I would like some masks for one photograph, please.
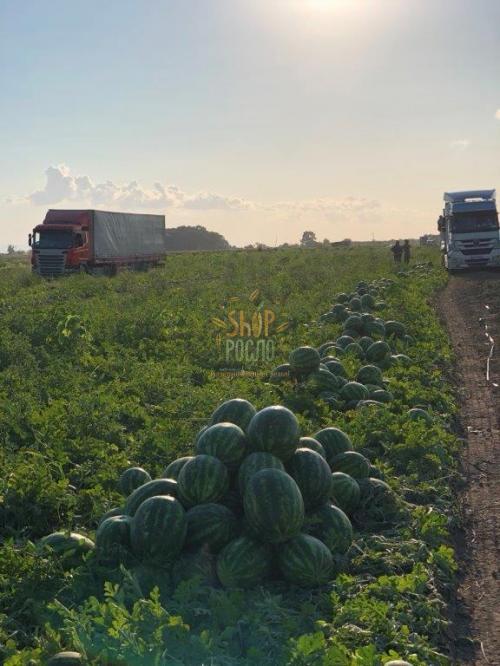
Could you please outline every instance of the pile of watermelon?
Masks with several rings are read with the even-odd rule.
[[[270,382],[275,384],[290,381],[303,386],[313,394],[325,400],[336,409],[345,410],[371,405],[381,405],[391,402],[393,398],[381,373],[397,363],[407,366],[411,364],[411,360],[406,354],[394,353],[391,345],[396,339],[408,345],[413,342],[402,323],[392,320],[385,321],[374,316],[370,310],[385,308],[385,301],[376,302],[375,298],[380,292],[392,284],[391,280],[383,279],[372,283],[360,282],[352,294],[337,294],[331,311],[322,315],[320,319],[324,324],[342,324],[342,334],[334,340],[328,340],[318,347],[302,346],[292,351],[288,362],[277,367],[271,373]],[[350,355],[364,364],[358,371],[355,377],[349,377],[341,358]]]
[[[96,531],[95,543],[82,535],[57,533],[44,538],[41,545],[51,547],[73,567],[89,550],[100,565],[115,569],[121,564],[132,568],[143,565],[178,583],[194,574],[208,582],[221,584],[225,587],[251,588],[271,579],[282,579],[297,586],[314,587],[331,581],[341,568],[352,542],[353,530],[350,518],[358,508],[375,497],[392,498],[392,491],[366,457],[355,451],[348,436],[338,428],[328,427],[309,437],[302,437],[296,416],[284,406],[271,406],[258,411],[245,399],[231,399],[219,406],[197,436],[194,454],[174,460],[166,468],[161,478],[153,479],[143,468],[133,467],[125,470],[118,481],[125,503],[104,515]]]

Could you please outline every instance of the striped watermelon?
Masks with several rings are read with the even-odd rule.
[[[366,478],[359,481],[361,493],[361,499],[356,516],[362,522],[368,521],[372,523],[384,524],[388,524],[398,520],[402,511],[398,498],[387,483],[380,479],[376,478]]]
[[[225,423],[229,422],[238,426],[244,431],[246,430],[251,419],[255,414],[257,410],[255,408],[249,401],[240,398],[236,398],[225,401],[213,412],[210,422],[210,426],[219,423]]]
[[[242,536],[226,545],[223,550],[219,553],[216,564],[217,574],[222,585],[227,588],[251,588],[260,584],[270,577],[272,570],[272,549],[266,544],[260,543],[246,536]]]
[[[227,422],[220,422],[211,426],[205,431],[201,435],[196,444],[196,453],[199,454],[209,455],[217,458],[227,465],[228,469],[235,469],[239,464],[243,458],[246,452],[246,437],[244,432],[238,425]]]
[[[366,478],[369,476],[370,463],[362,454],[354,451],[347,451],[334,457],[331,462],[331,467],[333,472],[343,472],[351,476],[356,480]]]
[[[383,376],[381,370],[377,366],[373,365],[365,365],[359,369],[356,377],[356,381],[362,384],[370,384],[382,386],[383,384]]]
[[[289,358],[289,363],[294,371],[300,374],[307,374],[318,369],[320,362],[320,356],[318,352],[315,348],[308,346],[303,346],[291,351]]]
[[[173,479],[166,479],[162,478],[160,479],[152,480],[136,489],[126,500],[124,508],[124,513],[130,516],[134,516],[138,508],[144,501],[154,496],[167,495],[177,497],[178,491],[177,482]]]
[[[345,368],[342,363],[338,360],[328,360],[325,364],[329,371],[333,374],[340,377],[346,378],[348,377],[347,372]]]
[[[405,327],[402,323],[397,321],[390,320],[385,322],[386,336],[389,337],[395,337],[402,338],[406,335],[406,331]]]
[[[137,467],[133,467],[124,471],[119,478],[119,488],[121,493],[126,497],[132,493],[135,489],[148,482],[151,481],[151,476],[143,468]]]
[[[317,538],[325,544],[332,554],[343,555],[348,551],[352,543],[353,537],[353,531],[351,523],[346,514],[338,507],[330,503],[326,503],[315,511],[307,514],[304,528],[307,533]]]
[[[186,515],[187,523],[187,531],[185,543],[186,547],[195,549],[205,547],[212,553],[216,553],[237,536],[238,528],[237,520],[234,514],[225,506],[214,503],[208,503],[195,506],[188,510]]]
[[[64,651],[60,652],[53,656],[46,662],[47,666],[76,666],[83,665],[84,663],[82,655],[80,653],[73,651]]]
[[[363,359],[365,355],[365,353],[363,349],[358,343],[354,342],[355,343],[351,343],[345,347],[345,353],[349,355],[353,356],[359,359]]]
[[[362,307],[360,299],[358,297],[354,297],[350,299],[349,303],[349,307],[352,311],[359,312],[362,310]]]
[[[278,551],[278,564],[283,577],[290,582],[301,587],[314,587],[323,585],[332,579],[334,571],[334,564],[332,554],[326,545],[314,537],[306,534],[300,534],[281,545]]]
[[[315,507],[325,503],[329,498],[331,491],[331,473],[329,465],[323,457],[315,451],[307,448],[299,448],[294,454],[287,464],[287,470],[290,475],[296,482],[301,492],[306,510]]]
[[[329,391],[336,392],[342,387],[337,376],[333,374],[327,369],[321,369],[321,368],[309,374],[306,384],[307,389],[317,394],[323,391]]]
[[[352,444],[348,435],[338,428],[334,427],[329,427],[319,431],[312,436],[324,447],[328,464],[330,465],[333,458],[339,454],[353,449]]]
[[[132,550],[138,559],[155,564],[167,564],[173,561],[182,549],[186,535],[187,527],[187,521],[185,512],[179,501],[170,496],[154,496],[144,501],[137,510],[131,522],[130,535]]]
[[[350,330],[356,331],[359,334],[363,329],[363,321],[361,317],[357,314],[353,314],[346,319],[343,323],[343,331]]]
[[[379,361],[376,362],[377,366],[381,369],[383,370],[387,370],[391,368],[393,363],[392,357],[393,356],[389,354]]]
[[[393,395],[389,392],[383,389],[378,389],[370,393],[370,398],[379,402],[385,403],[389,403],[394,399]]]
[[[266,469],[255,473],[247,483],[244,495],[244,508],[245,516],[252,528],[259,533],[262,540],[271,543],[280,543],[298,534],[302,526],[304,518],[304,504],[300,490],[295,481],[287,473],[274,469]]]
[[[186,507],[212,502],[216,502],[225,495],[229,487],[229,476],[226,466],[218,459],[213,456],[201,454],[203,455],[196,455],[192,460],[185,464],[180,473],[178,479],[179,498]]]
[[[370,294],[366,293],[361,296],[360,300],[362,309],[365,310],[369,310],[375,307],[375,301],[374,297]]]
[[[100,524],[96,532],[95,538],[96,554],[99,561],[107,565],[116,565],[121,561],[126,558],[130,550],[130,535],[131,517],[123,515],[108,518]]]
[[[300,435],[298,422],[294,414],[287,408],[280,406],[270,406],[259,411],[252,419],[248,427],[249,452],[263,451],[271,453],[282,460],[286,460],[293,454],[297,447]]]
[[[353,337],[345,335],[341,335],[336,341],[336,346],[339,347],[344,350],[350,344],[354,343],[355,341]]]
[[[289,381],[293,380],[293,372],[290,364],[282,364],[278,366],[273,369],[269,378],[269,382],[273,384],[278,384]]]
[[[246,486],[249,480],[255,473],[264,469],[277,469],[284,472],[285,468],[281,460],[269,453],[263,452],[256,452],[247,456],[243,461],[238,472],[238,485],[240,493],[243,496]]]
[[[209,426],[205,425],[200,429],[195,437],[194,444],[196,445],[197,442],[203,433],[207,430]]]
[[[348,514],[352,513],[356,508],[360,502],[361,492],[358,482],[351,476],[342,472],[334,472],[332,475],[331,494],[331,498],[335,505]]]
[[[100,519],[99,518],[98,526],[107,519],[111,517],[120,516],[125,515],[125,512],[124,507],[116,507],[109,510],[102,515]]]
[[[362,384],[358,382],[349,382],[344,385],[340,391],[341,398],[348,402],[361,400],[368,399],[369,393],[368,389]]]
[[[415,407],[408,410],[407,415],[409,419],[414,420],[421,420],[428,424],[428,425],[432,425],[433,420],[431,415],[424,409]]]
[[[317,440],[312,437],[301,437],[299,441],[299,448],[307,448],[317,452],[326,460],[326,453],[324,448],[322,444]]]
[[[46,536],[39,540],[38,545],[41,551],[51,551],[60,561],[64,569],[70,569],[81,565],[86,555],[94,550],[95,546],[94,542],[84,535],[74,532],[65,532],[59,531]]]
[[[374,341],[371,337],[367,336],[363,336],[358,340],[358,344],[362,347],[363,351],[366,353],[367,349],[374,343]]]
[[[336,346],[335,345],[335,341],[328,341],[320,345],[317,349],[319,354],[322,359],[329,348]]]
[[[335,301],[339,303],[346,303],[349,299],[348,295],[346,293],[342,292],[335,296]]]
[[[377,341],[372,344],[366,351],[366,357],[369,362],[379,362],[391,353],[391,349],[387,343],[383,341]]]
[[[162,478],[167,478],[177,480],[179,474],[181,469],[187,462],[193,458],[193,456],[185,456],[175,460],[168,465],[162,474]]]
[[[376,321],[369,321],[371,322],[366,322],[364,326],[364,330],[365,334],[371,337],[378,338],[383,338],[385,335],[385,327],[383,323]]]

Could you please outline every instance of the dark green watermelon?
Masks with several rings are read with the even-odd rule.
[[[218,555],[216,564],[217,574],[222,585],[226,588],[242,588],[246,589],[254,587],[263,583],[270,577],[272,570],[272,550],[269,545],[258,542],[246,536],[242,536],[226,545]]]
[[[345,331],[350,329],[357,332],[359,334],[363,329],[363,321],[361,317],[357,314],[353,314],[346,319],[343,323],[343,330]]]
[[[406,331],[405,326],[400,322],[391,320],[385,322],[386,336],[389,337],[395,337],[402,338],[406,335]]]
[[[137,467],[132,467],[125,470],[121,475],[119,479],[119,489],[122,494],[127,497],[136,489],[151,480],[151,476],[143,468]]]
[[[74,651],[64,651],[60,652],[53,656],[46,662],[47,666],[79,666],[84,664],[83,656],[79,653]]]
[[[93,551],[95,547],[94,542],[84,535],[74,532],[68,532],[58,531],[39,539],[38,548],[43,552],[52,552],[58,559],[61,563],[64,569],[69,569],[77,567],[81,565],[87,555]]]
[[[255,408],[249,401],[239,398],[234,398],[226,401],[219,406],[213,413],[210,421],[210,425],[229,422],[238,426],[245,432],[251,419],[255,414],[257,410]]]
[[[264,469],[254,474],[247,483],[244,495],[244,508],[245,516],[252,528],[258,533],[263,541],[271,543],[280,543],[298,534],[302,526],[304,518],[304,502],[299,488],[294,479],[284,472],[274,469]]]
[[[347,402],[363,400],[368,399],[369,393],[368,389],[362,384],[358,382],[349,382],[341,388],[340,393],[341,398]]]
[[[116,507],[109,510],[102,515],[100,519],[99,518],[98,526],[107,519],[111,517],[120,516],[125,515],[125,512],[124,507]]]
[[[322,541],[332,553],[341,555],[346,553],[349,549],[352,543],[353,537],[353,531],[351,523],[346,514],[338,507],[330,503],[327,503],[313,511],[307,514],[305,520],[304,531]]]
[[[215,554],[228,543],[236,537],[238,532],[238,523],[236,517],[227,507],[220,504],[212,503],[208,503],[195,506],[188,510],[186,515],[187,523],[187,530],[185,546],[189,548],[196,549],[203,547]]]
[[[331,553],[327,546],[315,537],[304,534],[300,534],[280,546],[278,553],[278,564],[283,577],[289,582],[301,587],[315,587],[323,585],[332,579],[334,572],[334,561]]]
[[[320,368],[308,375],[306,385],[307,389],[316,394],[325,391],[329,391],[336,392],[341,388],[341,384],[338,380],[337,376],[333,374],[327,369]]]
[[[342,363],[338,360],[328,360],[325,364],[329,371],[333,374],[344,378],[348,378],[347,372],[345,368]]]
[[[273,369],[269,378],[269,382],[277,385],[286,382],[291,381],[294,377],[294,375],[290,364],[281,364]]]
[[[299,448],[307,448],[317,452],[326,460],[326,453],[324,448],[322,444],[317,440],[312,437],[301,437],[299,441]]]
[[[130,537],[131,517],[123,515],[108,518],[100,524],[96,532],[95,539],[96,555],[100,563],[107,565],[116,565],[127,558],[131,549]]]
[[[168,465],[165,469],[162,475],[162,478],[167,478],[177,480],[179,474],[181,469],[187,462],[193,458],[193,456],[185,456],[175,460]]]
[[[369,362],[379,362],[383,360],[387,355],[391,353],[391,349],[387,343],[383,341],[377,341],[372,344],[366,351],[366,357]]]
[[[335,505],[342,509],[345,513],[350,514],[356,509],[360,501],[361,494],[358,482],[351,476],[342,472],[332,472],[331,498]]]
[[[198,504],[202,504],[212,502],[216,502],[224,496],[228,490],[229,486],[229,475],[226,467],[219,459],[209,455],[196,455],[192,460],[185,464],[180,473],[178,479],[178,485],[179,497],[186,508]]]
[[[313,438],[320,442],[324,449],[326,454],[326,460],[330,466],[333,458],[339,454],[352,449],[352,444],[348,435],[338,428],[333,427],[329,427],[321,430],[314,434]]]
[[[331,468],[333,472],[343,472],[351,476],[357,480],[369,477],[370,462],[361,454],[354,451],[347,451],[334,457],[331,462]]]
[[[260,451],[270,453],[283,460],[290,458],[296,450],[300,436],[299,425],[295,415],[287,408],[280,406],[270,406],[259,411],[252,419],[248,427],[247,433],[249,442],[248,449],[250,453]]]
[[[219,459],[230,469],[235,469],[239,464],[245,455],[246,451],[246,437],[244,432],[238,425],[227,422],[218,422],[210,427],[201,435],[196,444],[196,453],[213,456]]]
[[[354,338],[350,336],[345,335],[341,335],[336,341],[336,346],[341,348],[343,351],[350,344],[355,342]]]
[[[356,381],[364,385],[369,384],[383,386],[383,376],[381,370],[377,366],[373,365],[366,365],[360,368],[356,376]]]
[[[130,516],[134,516],[141,503],[152,497],[162,495],[164,496],[169,495],[177,498],[178,490],[177,482],[173,479],[166,479],[162,478],[160,479],[152,480],[136,489],[126,500],[124,508],[124,513]]]
[[[242,497],[249,480],[255,473],[264,469],[277,469],[284,472],[285,468],[281,460],[269,453],[263,452],[256,452],[247,456],[243,461],[238,472],[238,487]]]
[[[289,474],[296,482],[301,492],[306,510],[323,504],[329,499],[331,491],[331,473],[329,465],[323,457],[315,451],[307,448],[299,448],[290,459],[287,463],[287,469]]]
[[[153,496],[141,503],[132,520],[130,528],[130,536],[132,551],[139,560],[155,564],[164,565],[172,562],[180,552],[184,544],[187,530],[187,521],[185,512],[179,501],[170,496]]]
[[[294,371],[300,374],[307,374],[318,369],[320,362],[320,356],[318,352],[315,348],[308,346],[303,346],[291,351],[289,358],[289,363]]]
[[[407,415],[411,420],[421,420],[428,424],[428,425],[432,425],[432,418],[430,414],[425,410],[421,408],[415,408],[408,410]]]

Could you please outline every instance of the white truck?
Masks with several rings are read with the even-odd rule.
[[[444,193],[444,213],[438,218],[438,228],[441,238],[441,249],[444,266],[450,271],[460,270],[476,267],[500,267],[500,241],[498,215],[496,205],[496,193],[494,189]]]

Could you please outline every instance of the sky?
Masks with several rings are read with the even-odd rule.
[[[496,0],[135,0],[24,0],[0,0],[0,251],[10,244],[26,250],[28,232],[43,219],[47,208],[93,208],[165,214],[167,227],[199,224],[223,234],[232,245],[297,243],[305,229],[314,231],[319,240],[407,238],[434,232],[444,190],[500,187],[500,3]]]

